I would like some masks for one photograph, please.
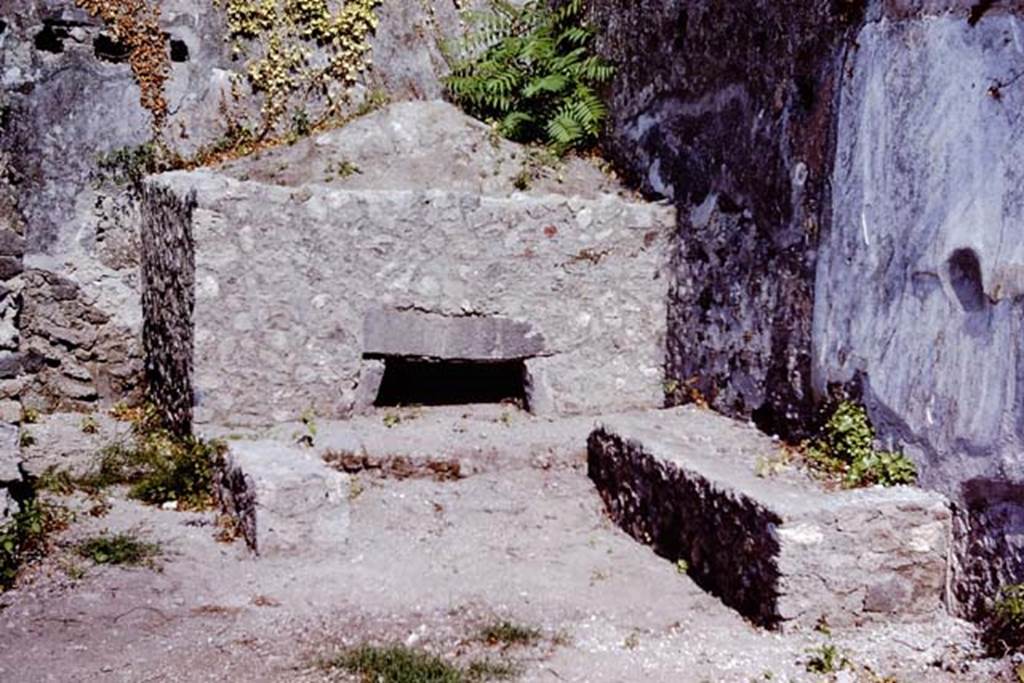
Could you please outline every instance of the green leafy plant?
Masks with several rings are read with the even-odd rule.
[[[902,453],[876,450],[874,446],[875,433],[863,407],[849,401],[843,401],[836,408],[816,439],[807,446],[806,453],[811,464],[822,473],[840,478],[845,487],[852,488],[878,484],[888,486],[915,483],[917,476],[916,468],[913,462]]]
[[[80,422],[80,430],[85,434],[96,434],[99,430],[99,424],[96,418],[92,415],[85,415]]]
[[[538,629],[513,623],[509,621],[502,621],[488,625],[480,631],[480,639],[490,645],[529,645],[540,639],[541,633]]]
[[[838,672],[842,669],[850,667],[851,663],[838,649],[834,644],[828,643],[807,650],[808,658],[805,664],[806,670],[810,673],[828,674]]]
[[[984,622],[983,639],[989,654],[1000,657],[1012,652],[1024,652],[1024,584],[1013,584],[1002,588],[994,601]]]
[[[66,511],[33,498],[22,503],[10,522],[0,527],[0,591],[10,588],[17,578],[20,569],[24,564],[40,557],[46,552],[48,536],[66,525],[67,521]]]
[[[89,538],[77,544],[75,548],[79,556],[91,560],[97,564],[124,565],[130,566],[151,565],[153,559],[160,554],[161,550],[159,544],[141,541],[133,535],[128,533],[103,534]]]
[[[301,135],[310,133],[326,120],[339,114],[340,108],[349,101],[349,91],[369,64],[370,38],[378,23],[376,10],[379,0],[218,0],[225,12],[228,33],[235,55],[246,59],[246,79],[251,92],[262,99],[259,138],[272,132],[289,111],[292,127]],[[327,101],[321,111],[310,113],[313,97],[320,97]]]
[[[151,405],[140,408],[118,409],[117,414],[131,422],[132,428],[128,438],[104,447],[100,452],[92,470],[76,480],[76,484],[88,490],[98,490],[117,484],[130,484],[129,496],[150,504],[160,504],[170,501],[178,502],[178,509],[208,509],[213,503],[213,483],[216,472],[222,461],[227,445],[217,440],[207,442],[195,436],[178,437],[160,426],[157,411]]]
[[[505,0],[491,0],[489,12],[470,16],[475,30],[459,48],[451,62],[452,72],[444,81],[451,97],[471,115],[493,124],[501,135],[520,142],[544,142],[560,153],[593,145],[608,114],[598,90],[614,75],[614,68],[593,53],[593,31],[585,24],[583,0],[570,0],[554,10],[543,0],[532,0],[519,7]]]

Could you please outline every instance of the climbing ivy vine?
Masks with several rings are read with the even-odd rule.
[[[93,16],[102,20],[114,35],[129,51],[129,62],[134,77],[140,88],[141,105],[151,113],[154,130],[160,130],[168,113],[164,88],[170,69],[170,59],[166,38],[159,26],[159,4],[150,5],[144,0],[75,0],[77,5]]]

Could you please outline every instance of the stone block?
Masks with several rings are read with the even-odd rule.
[[[544,353],[544,337],[527,323],[500,317],[474,316],[451,316],[412,311],[374,309],[365,315],[363,333],[363,354],[370,356],[400,356],[449,360],[494,361],[524,359]]]
[[[755,622],[770,627],[813,627],[822,617],[835,626],[898,618],[925,619],[943,609],[951,513],[945,497],[909,487],[827,491],[803,472],[791,468],[765,479],[756,474],[759,458],[779,458],[779,445],[752,428],[700,409],[690,407],[607,419],[588,439],[588,469],[614,520],[637,539],[650,544],[658,554],[687,563],[691,579]]]
[[[360,366],[355,395],[355,410],[360,413],[368,411],[374,404],[383,381],[385,370],[385,363],[381,360],[363,360]]]
[[[344,552],[349,526],[348,475],[330,468],[310,450],[271,441],[232,441],[226,458],[227,465],[219,479],[220,498],[225,511],[238,519],[246,541],[253,550],[264,556],[301,556],[305,553]]]
[[[9,522],[18,511],[19,507],[16,501],[7,487],[0,485],[0,527]]]
[[[21,459],[21,450],[19,444],[20,431],[18,425],[0,422],[0,482],[20,481],[22,477],[19,466]]]

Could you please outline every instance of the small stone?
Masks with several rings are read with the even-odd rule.
[[[176,511],[178,508],[178,501],[168,501],[161,504],[161,509],[167,511]]]
[[[21,405],[19,401],[6,399],[8,400],[0,400],[0,422],[11,423],[19,423],[21,416]]]

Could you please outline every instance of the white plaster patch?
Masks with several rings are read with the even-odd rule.
[[[779,527],[777,533],[781,539],[802,545],[813,545],[821,543],[825,538],[821,530],[817,525],[809,523],[803,523],[790,526]]]

